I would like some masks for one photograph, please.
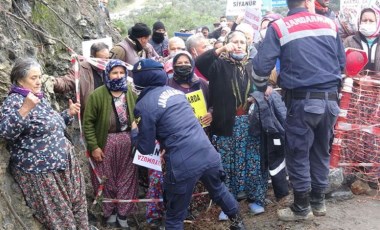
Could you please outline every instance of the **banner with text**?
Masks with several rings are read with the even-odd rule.
[[[137,149],[133,160],[133,162],[134,164],[145,167],[147,168],[156,170],[161,172],[162,171],[160,155],[159,150],[160,150],[160,146],[158,142],[156,140],[156,145],[153,153],[148,155],[145,155],[141,154]]]
[[[107,37],[105,38],[97,39],[93,40],[85,41],[82,42],[82,53],[84,57],[90,57],[91,55],[91,46],[95,43],[102,42],[106,44],[110,50],[113,46],[112,39],[112,37]]]
[[[358,29],[358,22],[360,15],[361,10],[366,7],[368,7],[376,3],[375,2],[374,0],[341,0],[340,5],[340,11],[338,17],[339,22],[341,25],[346,31],[346,33],[350,34],[354,34]]]
[[[253,7],[249,7],[245,9],[244,22],[252,26],[252,27],[254,31],[253,37],[253,41],[256,43],[260,40],[260,36],[259,32],[261,19],[261,11],[258,9]]]
[[[236,16],[244,12],[247,7],[250,7],[255,8],[261,11],[262,1],[263,0],[227,0],[226,11],[226,16]]]
[[[205,115],[207,114],[207,108],[205,98],[202,90],[198,90],[190,93],[185,94],[188,100],[188,101],[193,109],[194,113],[196,117],[202,125],[202,127],[207,127],[201,123],[201,118]]]

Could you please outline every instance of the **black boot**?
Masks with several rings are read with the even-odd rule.
[[[313,217],[313,213],[311,212],[310,203],[310,199],[309,192],[294,192],[294,202],[289,208],[278,210],[278,215],[280,220],[286,221],[307,220],[312,218]]]
[[[231,221],[232,222],[230,226],[230,230],[246,230],[244,223],[240,215],[238,214],[235,215],[230,217],[229,217]]]
[[[315,216],[325,216],[326,214],[325,195],[324,193],[321,193],[313,191],[310,194],[310,203],[312,211]]]

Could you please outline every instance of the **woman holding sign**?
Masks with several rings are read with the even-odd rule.
[[[200,121],[203,127],[209,126],[212,120],[212,109],[209,102],[209,95],[208,84],[205,80],[198,77],[194,74],[194,70],[195,64],[190,54],[186,51],[182,51],[174,56],[173,61],[173,78],[168,79],[167,85],[172,87],[185,93],[188,97],[187,96],[189,102],[192,106],[197,117]]]
[[[250,211],[255,214],[264,213],[264,203],[267,187],[267,170],[263,168],[262,160],[259,151],[260,140],[249,135],[249,125],[247,112],[250,105],[248,95],[254,91],[254,86],[252,80],[252,67],[250,62],[248,62],[248,48],[246,36],[242,31],[237,30],[230,33],[226,38],[225,45],[217,49],[207,51],[196,59],[196,66],[205,77],[209,78],[210,100],[213,107],[213,120],[211,124],[211,132],[213,135],[213,141],[222,158],[224,168],[227,174],[227,178],[226,182],[232,194],[237,198],[248,198]],[[220,220],[226,220],[226,215],[222,212],[219,217]]]
[[[84,132],[88,147],[92,157],[95,161],[95,169],[104,182],[103,198],[120,199],[132,199],[136,197],[137,189],[137,167],[132,163],[133,159],[131,151],[130,126],[134,119],[133,112],[137,97],[127,83],[127,69],[123,61],[115,60],[110,60],[106,67],[105,74],[105,85],[98,88],[89,96],[84,114]],[[114,226],[118,223],[121,228],[128,228],[127,215],[133,211],[134,205],[131,203],[103,203],[103,213],[108,226]],[[99,186],[99,182],[92,171],[91,176],[94,191],[96,195]]]

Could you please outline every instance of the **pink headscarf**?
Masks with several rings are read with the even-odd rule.
[[[365,10],[365,12],[372,11],[375,15],[377,28],[375,33],[369,37],[375,37],[379,35],[380,29],[380,8],[371,7],[369,8],[365,8],[361,10],[361,14],[360,15],[358,24],[358,28],[360,28],[361,20]]]

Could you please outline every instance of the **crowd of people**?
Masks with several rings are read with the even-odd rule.
[[[213,32],[204,26],[185,40],[178,37],[168,38],[164,22],[158,21],[150,27],[143,23],[137,23],[130,29],[127,37],[111,48],[101,42],[91,45],[91,61],[81,61],[79,69],[80,101],[69,101],[69,108],[60,114],[52,109],[41,90],[41,67],[34,59],[24,58],[16,61],[10,75],[11,89],[1,108],[0,121],[0,136],[6,140],[11,157],[10,169],[25,197],[27,205],[33,209],[36,218],[48,229],[89,229],[84,180],[72,142],[66,128],[80,111],[86,145],[96,170],[90,170],[94,196],[103,185],[103,198],[122,200],[137,199],[140,184],[147,184],[145,198],[164,200],[147,204],[146,219],[151,229],[183,229],[183,222],[195,207],[203,206],[205,202],[190,205],[193,192],[209,191],[209,197],[222,209],[218,217],[220,221],[231,220],[230,229],[246,229],[240,211],[238,201],[246,199],[251,214],[264,213],[269,180],[271,176],[275,195],[278,200],[286,199],[291,189],[295,199],[289,208],[278,210],[279,219],[286,221],[304,220],[326,215],[325,194],[328,184],[330,151],[333,128],[339,112],[338,95],[346,62],[344,48],[352,48],[364,50],[369,60],[364,68],[369,75],[380,75],[380,51],[379,42],[380,18],[378,9],[366,8],[361,11],[357,32],[343,40],[340,36],[334,13],[328,7],[328,0],[287,0],[289,11],[286,17],[271,12],[263,16],[260,26],[260,42],[253,43],[254,29],[239,16],[234,23],[229,23],[226,17],[220,17],[220,25]],[[132,203],[102,203],[103,222],[108,226],[129,229],[128,218],[136,209]],[[141,154],[152,154],[159,141],[163,172],[151,169],[147,170],[132,163],[136,148]],[[58,93],[75,92],[75,72],[71,70],[67,75],[55,78],[54,91]],[[204,96],[206,112],[198,120],[185,94],[199,92]],[[104,70],[96,64],[97,60],[108,60]],[[279,87],[283,98],[273,89]]]

